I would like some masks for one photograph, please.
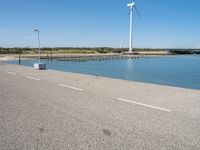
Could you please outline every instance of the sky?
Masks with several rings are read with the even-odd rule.
[[[113,47],[117,48],[121,45],[124,47],[128,47],[129,43],[129,9],[126,4],[132,1],[130,0],[0,0],[0,47],[37,47],[37,34],[32,30],[36,28],[40,30],[41,43],[42,47]],[[141,18],[134,12],[133,43],[133,47],[142,48],[200,48],[200,0],[135,0],[136,6],[139,10],[141,15]]]

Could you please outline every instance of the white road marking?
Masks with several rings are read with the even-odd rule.
[[[66,85],[62,84],[58,84],[58,86],[67,88],[79,91],[81,91],[82,93],[83,89],[78,88]]]
[[[33,77],[29,76],[24,76],[27,78],[33,80],[40,81],[40,79],[38,78]]]
[[[12,75],[16,75],[16,73],[14,72],[7,72],[7,73]]]
[[[117,98],[117,100],[125,102],[134,104],[146,107],[154,109],[163,110],[161,111],[171,112],[171,110],[158,107],[146,104],[138,102],[133,101],[120,98]]]

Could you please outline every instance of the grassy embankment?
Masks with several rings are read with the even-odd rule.
[[[119,53],[126,52],[129,50],[125,48],[120,49],[114,48],[103,47],[101,48],[66,48],[60,47],[62,48],[41,48],[41,54],[98,54],[115,53]],[[18,53],[25,54],[36,54],[38,53],[38,49],[36,48],[0,48],[0,54],[20,54]],[[141,52],[153,52],[164,51],[164,49],[135,49],[132,51]]]
[[[128,52],[128,49],[125,48],[121,49],[105,47],[99,48],[66,48],[60,47],[58,48],[41,48],[41,58],[47,59],[62,58],[73,58],[92,57],[96,57],[119,56],[121,53]],[[1,57],[7,57],[7,59],[27,58],[37,58],[38,56],[38,49],[36,48],[0,48],[0,56],[2,60],[3,58]],[[162,49],[134,49],[133,51],[137,53],[139,55],[166,55],[171,54],[167,51]]]

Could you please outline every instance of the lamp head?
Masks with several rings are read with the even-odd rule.
[[[34,29],[35,32],[39,32],[39,30],[38,29]]]

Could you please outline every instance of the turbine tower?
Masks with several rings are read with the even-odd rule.
[[[133,0],[132,3],[127,4],[127,5],[130,9],[130,37],[129,41],[130,39],[129,44],[129,53],[132,53],[132,45],[133,39],[132,41],[133,35],[133,9],[135,8],[135,4]]]

